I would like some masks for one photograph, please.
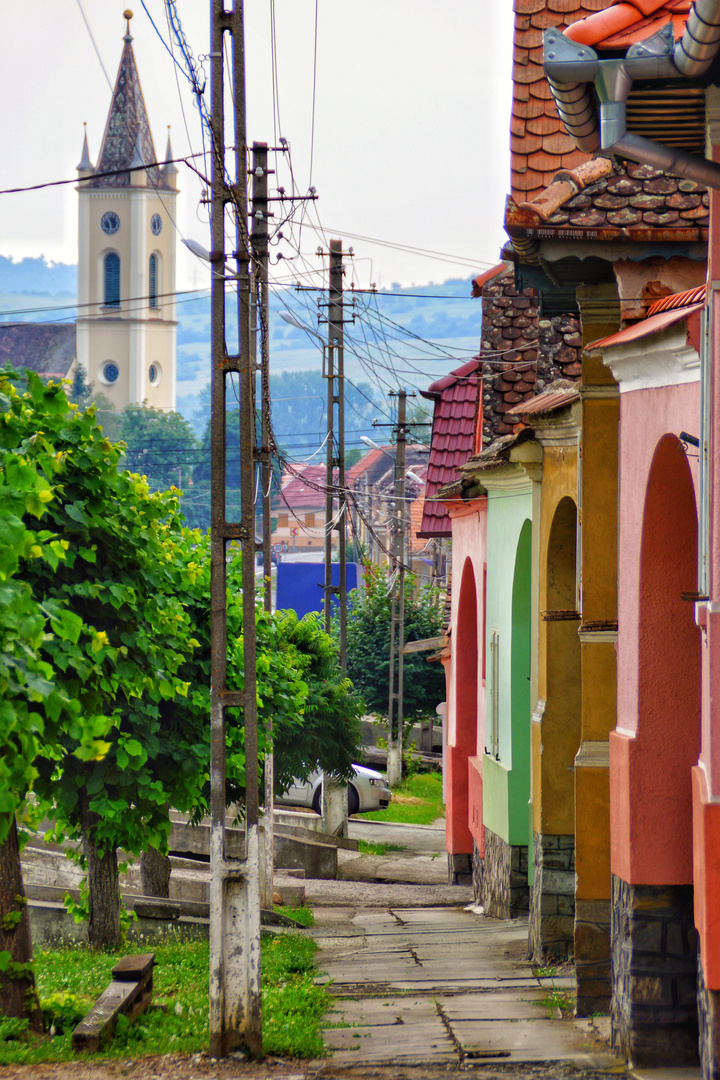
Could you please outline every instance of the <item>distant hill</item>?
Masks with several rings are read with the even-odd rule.
[[[411,391],[422,389],[478,352],[482,317],[481,303],[470,298],[471,276],[434,284],[403,286],[395,283],[377,293],[346,290],[345,373],[349,384],[374,388],[368,396],[385,404],[385,420],[390,406],[388,392],[402,385]],[[48,263],[42,256],[15,261],[0,255],[0,321],[37,320],[64,321],[74,319],[78,268],[74,265]],[[314,369],[319,377],[323,353],[317,338],[298,327],[297,322],[326,338],[324,294],[318,290],[291,286],[272,290],[270,297],[271,328],[270,339],[271,369],[275,377],[285,373],[302,377]],[[208,291],[178,295],[177,309],[178,329],[178,408],[202,433],[209,408],[204,390],[210,379],[210,300]],[[313,416],[288,425],[295,431],[304,431],[309,423],[316,432],[315,405],[307,398],[297,399],[296,411]],[[236,306],[229,297],[227,334],[230,342],[235,336]],[[348,422],[366,423],[359,401],[349,403]],[[325,395],[325,383],[318,381],[318,395]],[[292,323],[282,320],[280,313],[291,314]]]
[[[8,257],[0,256],[0,294],[56,295],[75,296],[77,288],[77,266],[73,264],[48,263],[43,256],[32,258],[25,258],[17,262]]]

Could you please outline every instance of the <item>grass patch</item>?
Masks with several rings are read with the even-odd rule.
[[[401,785],[393,791],[393,799],[386,809],[362,814],[363,820],[372,820],[425,825],[430,824],[438,818],[444,816],[445,810],[442,800],[442,776],[436,773],[424,773],[415,775],[403,781]]]
[[[155,953],[153,1004],[165,1006],[164,1011],[154,1009],[141,1015],[133,1025],[121,1017],[112,1043],[102,1052],[101,1057],[135,1057],[172,1052],[192,1054],[207,1051],[209,1040],[208,1015],[208,942],[190,942],[171,939],[147,946]],[[71,1032],[111,980],[111,970],[119,956],[93,952],[82,946],[35,950],[34,969],[48,1034],[38,1037],[21,1031],[17,1021],[0,1021],[0,1065],[66,1061],[87,1058],[71,1051]],[[332,999],[324,989],[313,984],[317,971],[314,956],[317,946],[313,940],[300,934],[263,935],[262,946],[263,1049],[268,1053],[301,1057],[320,1056],[323,1052],[321,1020]]]
[[[404,846],[396,844],[377,842],[370,842],[359,839],[359,852],[362,854],[376,855],[380,856],[384,855],[388,852],[400,852],[405,850]]]
[[[310,907],[302,905],[273,905],[273,910],[277,913],[291,918],[304,927],[310,927],[314,925],[314,915]]]

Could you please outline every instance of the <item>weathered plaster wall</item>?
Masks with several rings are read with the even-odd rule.
[[[494,628],[499,632],[499,760],[486,753],[483,760],[483,816],[485,827],[512,845],[528,845],[529,813],[528,812],[530,751],[530,661],[531,547],[530,520],[532,512],[532,482],[528,480],[524,485],[489,491],[488,499],[487,562],[493,569],[487,581],[486,656],[490,655],[490,636]],[[516,624],[521,607],[527,614],[527,643],[523,637],[523,629]],[[486,716],[489,709],[490,678],[486,687]],[[517,566],[519,548],[523,566]],[[518,569],[523,581],[515,580]]]
[[[699,385],[690,383],[624,392],[621,401],[619,563],[618,726],[610,739],[611,819],[611,860],[613,873],[631,884],[658,885],[684,884],[692,881],[691,769],[699,751],[699,632],[695,629],[693,604],[682,602],[678,593],[697,589],[692,570],[696,545],[695,494],[698,478],[697,459],[686,454],[675,436],[681,431],[697,432],[699,421]]]
[[[482,676],[484,591],[484,568],[486,561],[486,501],[484,497],[460,508],[450,503],[449,509],[452,521],[453,575],[451,618],[451,656],[447,670],[448,687],[446,721],[447,730],[446,771],[446,848],[450,855],[471,854],[473,835],[482,848],[482,821],[481,786],[468,784],[469,760],[483,751],[485,740],[485,696]],[[474,634],[477,642],[476,675],[477,689],[472,703],[468,698],[467,650],[463,655],[464,640]],[[466,590],[472,578],[475,587],[474,628],[467,621],[471,607],[462,587],[464,575]],[[471,833],[470,823],[474,820],[476,824]]]
[[[570,835],[574,832],[573,762],[580,740],[580,674],[578,629],[579,617],[571,620],[547,618],[548,611],[576,610],[576,540],[577,446],[545,446],[543,450],[543,467],[540,523],[538,708],[534,712],[532,727],[532,749],[533,771],[532,795],[533,830],[540,834]],[[572,517],[571,535],[559,537],[558,508],[563,500],[567,500],[559,511]]]

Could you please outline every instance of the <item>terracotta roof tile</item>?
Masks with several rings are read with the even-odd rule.
[[[451,536],[451,527],[446,508],[442,503],[432,501],[439,488],[455,479],[459,468],[474,451],[479,397],[480,363],[477,358],[456,369],[449,375],[433,383],[422,395],[435,400],[430,456],[428,464],[427,483],[421,530],[418,535],[426,538],[434,536]]]
[[[658,32],[670,21],[673,25],[676,39],[682,35],[691,5],[691,0],[634,0],[628,2],[622,1],[606,10],[582,20],[566,30],[566,35],[577,42],[599,49],[626,49],[637,41],[643,40]]]
[[[525,201],[540,193],[552,180],[555,172],[560,168],[579,164],[588,157],[573,149],[572,142],[558,122],[557,114],[542,67],[542,35],[545,29],[555,26],[564,28],[611,6],[613,0],[515,0],[514,75],[513,119],[511,143],[512,163],[511,191],[518,202]],[[530,125],[528,121],[547,116],[547,122]],[[544,137],[542,147],[537,146],[537,136]],[[542,155],[528,162],[528,155]]]

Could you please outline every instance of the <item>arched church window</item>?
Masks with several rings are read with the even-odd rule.
[[[120,301],[120,258],[116,252],[110,252],[105,256],[104,269],[104,305],[110,307],[119,307]]]
[[[156,254],[151,254],[149,262],[149,306],[154,309],[158,307],[158,292],[157,288],[158,268],[158,260]]]

